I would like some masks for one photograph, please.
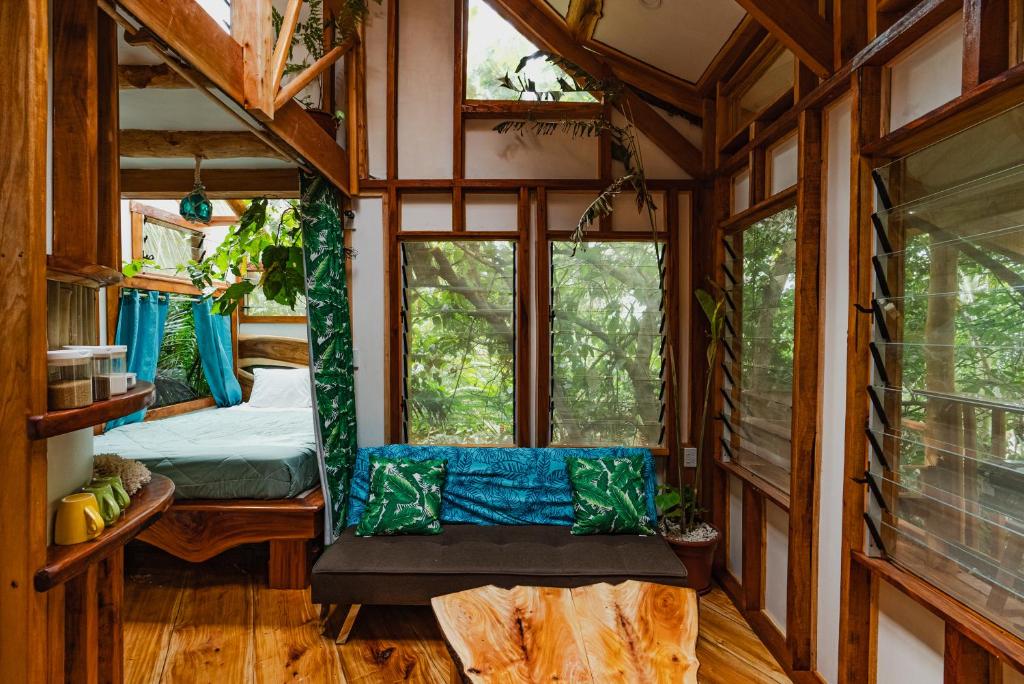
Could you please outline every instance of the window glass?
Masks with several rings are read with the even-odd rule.
[[[481,100],[519,100],[518,92],[500,85],[500,79],[507,74],[514,82],[519,75],[534,82],[538,91],[560,91],[559,78],[572,83],[564,71],[543,59],[531,60],[517,76],[516,69],[521,59],[536,52],[537,48],[490,7],[485,0],[469,0],[467,20],[466,69],[466,98]],[[560,96],[562,101],[592,102],[596,99],[587,92],[571,92]],[[533,95],[526,95],[524,99],[535,99]]]
[[[402,244],[402,326],[404,359],[403,410],[405,438],[408,443],[431,444],[514,444],[515,406],[516,327],[515,306],[516,245],[514,241],[466,240],[407,242]]]
[[[203,254],[204,236],[202,232],[168,225],[146,217],[143,224],[143,242],[142,247],[143,255],[155,262],[155,266],[147,266],[144,272],[172,276],[184,276],[184,271],[179,271],[191,260],[199,261]]]
[[[271,317],[306,317],[306,298],[301,295],[297,298],[295,308],[291,308],[287,305],[266,299],[262,288],[258,288],[245,296],[243,312],[246,318]]]
[[[998,134],[1018,127],[1024,108],[1018,107],[875,171],[880,208],[873,218],[876,234],[873,322],[870,444],[872,459],[871,475],[877,486],[872,513],[880,544],[889,557],[1017,635],[1024,638],[1024,384],[1024,149],[1016,134]]]
[[[656,447],[664,442],[665,397],[664,358],[666,340],[662,262],[663,246],[648,242],[589,242],[574,250],[572,243],[556,242],[551,244],[551,443],[563,445],[615,445]]]
[[[724,382],[727,394],[726,457],[787,492],[789,488],[793,371],[795,294],[796,208],[789,208],[755,223],[726,240],[727,302],[729,321],[725,331]]]

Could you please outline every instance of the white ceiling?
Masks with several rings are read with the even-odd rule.
[[[630,56],[690,82],[696,82],[746,14],[733,0],[604,0],[603,15],[596,27],[594,39]],[[549,4],[564,16],[569,4],[568,0],[548,0]]]

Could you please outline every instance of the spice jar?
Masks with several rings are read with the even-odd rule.
[[[66,349],[47,352],[48,379],[47,388],[48,406],[49,410],[61,410],[79,408],[90,405],[93,400],[93,361],[90,352],[85,350],[70,350]]]

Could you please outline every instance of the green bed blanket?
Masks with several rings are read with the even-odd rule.
[[[95,438],[94,453],[113,453],[142,462],[153,472],[167,476],[175,482],[177,499],[276,499],[293,497],[317,485],[319,477],[312,409],[261,409],[236,406],[203,410],[164,419],[121,426]]]

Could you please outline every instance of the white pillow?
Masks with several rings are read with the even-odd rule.
[[[252,393],[246,405],[251,408],[304,408],[312,406],[310,377],[308,368],[285,369],[258,368],[254,370],[254,381]]]

